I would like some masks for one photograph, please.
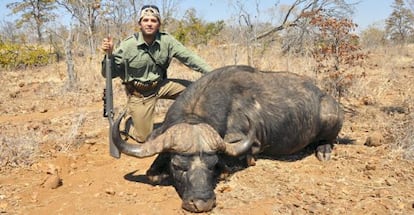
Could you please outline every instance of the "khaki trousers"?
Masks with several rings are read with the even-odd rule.
[[[137,141],[141,142],[145,142],[153,130],[154,119],[155,109],[156,102],[160,99],[174,99],[192,82],[187,80],[175,79],[166,79],[155,89],[150,92],[145,93],[142,97],[131,95],[128,96],[127,111],[128,115],[132,117],[133,128],[129,131],[134,137]]]

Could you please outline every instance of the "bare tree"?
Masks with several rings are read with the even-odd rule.
[[[312,45],[312,41],[316,38],[315,29],[309,23],[313,16],[317,14],[323,14],[327,17],[338,17],[336,18],[349,17],[353,12],[353,7],[355,3],[352,3],[348,0],[295,0],[291,5],[282,5],[279,1],[275,1],[274,7],[267,10],[260,8],[260,0],[254,1],[254,8],[246,8],[245,2],[237,1],[233,4],[238,12],[239,31],[237,37],[241,36],[244,38],[238,38],[238,41],[243,41],[248,51],[248,64],[255,64],[251,55],[260,44],[267,44],[282,36],[284,52],[292,50],[302,53],[306,49],[302,48],[308,44]],[[271,24],[265,22],[260,16],[265,11],[270,11],[276,14],[270,14],[272,18],[279,16],[281,17],[280,21]],[[264,45],[261,52],[263,53],[266,48]],[[280,8],[281,10],[277,11],[273,8]],[[256,12],[251,11],[256,10]]]
[[[131,0],[99,0],[100,6],[100,11],[99,16],[96,17],[96,23],[101,24],[100,29],[105,35],[109,33],[114,39],[118,40],[118,42],[134,32],[138,31],[138,27],[137,23],[139,18],[140,8],[145,1]],[[159,0],[155,2],[159,6],[161,14],[163,24],[163,28],[166,28],[173,19],[173,17],[178,10],[178,6],[182,0]]]
[[[73,56],[73,52],[72,54],[73,47],[74,37],[72,28],[71,28],[67,37],[64,44],[65,56],[67,68],[68,79],[67,84],[67,88],[68,90],[72,90],[76,88],[77,80],[75,70]]]
[[[91,55],[95,55],[96,46],[95,42],[96,24],[97,17],[100,15],[99,10],[101,6],[101,0],[56,0],[56,2],[64,8],[79,22],[80,26],[84,29],[86,33],[89,46],[89,51]]]
[[[160,10],[162,18],[163,26],[166,27],[170,24],[178,9],[179,4],[183,1],[181,0],[159,0],[158,4],[160,5]]]
[[[54,51],[56,55],[58,62],[61,54],[60,51],[63,47],[64,56],[66,65],[66,70],[68,79],[66,80],[65,90],[71,91],[76,89],[77,85],[77,77],[75,69],[74,56],[73,52],[74,48],[74,44],[76,36],[74,33],[73,23],[69,24],[69,28],[65,26],[56,26],[48,28],[47,31],[49,34],[50,45],[55,49]],[[58,40],[59,42],[54,41]]]
[[[405,0],[406,3],[410,10],[414,13],[414,0]]]
[[[309,14],[321,13],[325,14],[329,17],[336,17],[341,18],[345,16],[348,16],[353,13],[353,5],[356,3],[350,3],[346,0],[295,0],[287,9],[284,15],[280,24],[270,29],[259,34],[255,39],[261,39],[263,38],[290,27],[302,26],[303,20],[305,19],[309,20]]]
[[[7,8],[11,9],[13,14],[21,14],[20,18],[17,22],[17,26],[20,27],[24,24],[30,24],[34,23],[35,28],[37,33],[37,40],[40,44],[43,40],[43,29],[46,23],[56,19],[56,15],[53,10],[57,8],[56,7],[54,0],[20,0],[22,1],[17,1],[6,5]]]
[[[386,31],[390,39],[395,42],[401,44],[407,42],[410,36],[414,35],[414,13],[407,8],[403,0],[395,0],[392,6],[393,10],[392,14],[387,18],[386,23]]]
[[[385,30],[381,29],[383,28],[379,26],[376,26],[375,24],[369,26],[361,32],[361,45],[365,48],[372,48],[383,47],[386,43],[386,37]]]
[[[105,35],[102,36],[106,37],[109,34],[116,40],[120,41],[137,30],[137,24],[139,13],[138,5],[136,0],[120,0],[114,1],[107,1],[102,4],[101,11],[102,16],[100,17],[99,22],[101,25],[103,31]]]
[[[252,42],[250,39],[254,37],[255,33],[255,28],[252,26],[254,26],[252,22],[251,16],[249,13],[245,12],[244,8],[241,5],[240,9],[241,15],[240,13],[239,20],[239,25],[241,29],[242,27],[242,26],[246,25],[245,31],[244,32],[245,38],[249,38],[245,40],[245,45],[247,49],[247,61],[248,65],[253,65],[253,51]],[[242,31],[244,30],[239,29]]]
[[[5,42],[16,43],[20,42],[19,40],[19,36],[23,34],[22,30],[17,28],[14,22],[6,21],[2,21],[0,25],[0,42]]]
[[[132,16],[133,14],[132,20],[137,21],[138,19],[139,13],[140,12],[138,7],[137,9],[137,3],[140,1],[134,0],[128,0],[132,8],[131,7],[132,11]]]

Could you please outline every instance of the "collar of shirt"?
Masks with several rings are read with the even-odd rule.
[[[138,32],[138,39],[136,36],[137,42],[137,46],[139,47],[144,45],[150,47],[148,46],[152,46],[155,43],[161,44],[161,35],[159,31],[158,31],[155,36],[155,39],[152,45],[148,45],[143,38],[142,32]]]

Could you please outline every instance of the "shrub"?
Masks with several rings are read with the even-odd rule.
[[[357,35],[352,33],[357,26],[357,25],[350,20],[346,19],[339,19],[325,16],[321,14],[317,14],[310,20],[310,24],[318,29],[319,33],[319,37],[315,42],[315,46],[312,53],[312,56],[316,63],[315,72],[317,73],[321,73],[325,88],[339,100],[348,89],[356,77],[348,72],[349,67],[361,66],[366,56],[365,54],[361,52],[361,46]]]
[[[18,68],[22,68],[40,66],[48,65],[50,58],[49,52],[41,47],[32,46],[24,45],[9,43],[0,42],[0,67],[3,68],[13,69]]]
[[[206,45],[210,40],[216,36],[221,32],[225,25],[224,21],[218,21],[214,23],[207,23],[200,19],[196,17],[196,12],[194,9],[186,11],[187,19],[178,22],[178,27],[172,33],[178,40],[184,44],[189,45],[197,46],[202,44]]]

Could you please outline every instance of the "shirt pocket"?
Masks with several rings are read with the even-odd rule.
[[[127,72],[128,77],[133,78],[139,78],[145,76],[145,74],[148,69],[148,59],[144,59],[146,58],[142,56],[137,56],[133,58],[128,60],[128,67]]]
[[[158,56],[155,58],[156,62],[162,66],[163,68],[167,68],[170,62],[170,60],[168,54],[169,53],[164,52],[160,52]]]

